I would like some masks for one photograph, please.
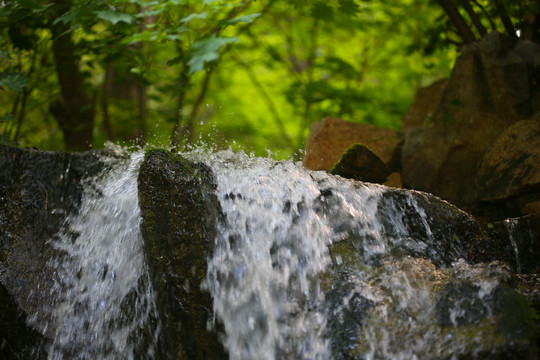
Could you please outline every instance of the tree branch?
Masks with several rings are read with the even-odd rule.
[[[194,128],[194,123],[201,105],[208,89],[209,81],[214,70],[215,66],[211,66],[206,72],[205,77],[203,81],[201,90],[193,106],[189,116],[186,124],[183,129],[182,133],[182,137],[187,140],[187,144],[193,144]]]
[[[491,17],[488,13],[484,6],[483,6],[476,0],[472,0],[472,1],[482,12],[488,21],[489,21],[492,31],[496,31],[496,26],[492,18]]]
[[[459,12],[457,8],[454,3],[450,0],[438,0],[440,4],[451,21],[458,31],[465,44],[471,43],[476,41],[476,38],[464,19]]]
[[[465,9],[474,25],[478,31],[479,35],[483,38],[487,33],[487,31],[483,24],[481,22],[478,16],[474,11],[471,5],[470,0],[463,0],[463,2]]]
[[[494,3],[497,11],[508,35],[515,37],[516,37],[516,34],[514,26],[511,21],[508,15],[503,3],[499,0],[495,0]]]

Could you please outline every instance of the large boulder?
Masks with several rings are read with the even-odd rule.
[[[538,354],[536,343],[534,310],[526,297],[514,290],[512,273],[506,263],[516,269],[516,253],[503,224],[493,224],[487,229],[477,223],[471,216],[452,205],[432,195],[415,191],[385,188],[380,198],[366,213],[373,211],[377,220],[374,231],[365,231],[367,226],[347,214],[346,197],[331,188],[322,188],[320,205],[315,209],[329,221],[329,227],[340,234],[343,240],[334,242],[329,247],[332,264],[321,277],[321,288],[325,294],[324,310],[328,318],[327,332],[334,359],[366,358],[497,359],[511,358],[536,359]],[[518,241],[519,250],[524,254],[522,265],[528,267],[529,253],[525,254],[526,243]],[[528,233],[528,227],[524,218],[517,226],[515,235]],[[536,285],[532,284],[528,296],[532,296]],[[378,243],[377,251],[373,252],[372,243]],[[380,235],[384,241],[383,247],[377,240]]]
[[[415,98],[413,102],[403,117],[402,122],[402,128],[407,128],[428,125],[432,117],[441,101],[443,95],[448,83],[448,79],[441,79],[427,86],[418,89]]]
[[[139,200],[142,216],[141,228],[154,289],[156,293],[158,311],[163,325],[163,345],[165,358],[174,359],[222,359],[226,357],[222,344],[218,340],[217,330],[210,330],[215,326],[210,294],[200,288],[206,276],[208,258],[211,252],[217,229],[216,225],[221,216],[220,205],[214,193],[215,187],[211,171],[203,164],[190,162],[179,156],[162,151],[152,150],[147,153],[139,173]]]
[[[54,335],[51,328],[47,328],[52,311],[48,307],[52,305],[49,296],[54,277],[53,269],[46,264],[51,259],[57,256],[54,249],[47,244],[62,228],[66,218],[76,212],[81,200],[82,190],[82,182],[87,178],[96,174],[106,166],[96,152],[88,152],[83,154],[39,151],[0,145],[0,318],[3,319],[0,331],[0,358],[45,358],[45,346]]]
[[[533,71],[535,58],[540,55],[540,47],[535,44],[510,38],[494,32],[483,39],[480,44],[472,44],[465,47],[457,61],[439,103],[428,124],[406,131],[402,152],[403,186],[433,193],[461,207],[475,208],[477,204],[476,177],[478,165],[485,153],[502,133],[510,126],[518,121],[526,119],[533,115],[535,97],[539,92],[537,74]]]
[[[305,167],[312,170],[329,170],[333,168],[348,148],[355,144],[361,144],[366,146],[372,152],[376,155],[392,170],[399,168],[399,158],[398,154],[400,141],[400,137],[398,132],[391,129],[381,128],[367,124],[354,123],[331,117],[327,117],[311,125],[306,145],[303,161]]]
[[[476,178],[476,183],[479,201],[496,202],[520,197],[527,203],[521,204],[521,209],[526,208],[526,204],[537,201],[540,197],[540,115],[533,119],[520,121],[511,126],[498,138],[490,149],[485,153],[480,162]],[[540,216],[540,212],[535,214]]]

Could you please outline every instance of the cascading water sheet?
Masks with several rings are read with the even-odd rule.
[[[232,359],[251,359],[300,358],[311,359],[328,358],[328,344],[322,335],[325,325],[324,315],[314,307],[321,302],[323,294],[311,285],[313,275],[325,269],[330,259],[328,254],[327,243],[331,238],[330,230],[312,209],[315,198],[320,194],[310,175],[300,170],[291,162],[276,163],[262,158],[253,159],[241,154],[236,155],[229,152],[216,155],[210,164],[216,176],[218,185],[217,194],[226,215],[226,223],[220,227],[215,252],[208,265],[208,277],[205,285],[214,297],[214,308],[225,327],[226,334],[225,345]]]
[[[327,321],[324,306],[324,294],[321,290],[318,275],[326,270],[331,261],[327,247],[342,236],[337,229],[330,227],[326,215],[316,210],[322,200],[320,183],[326,181],[338,186],[335,179],[323,173],[306,171],[300,164],[289,161],[276,162],[268,159],[250,157],[242,153],[220,152],[209,160],[202,157],[212,167],[217,179],[217,193],[227,220],[219,230],[215,252],[208,265],[208,277],[205,285],[214,298],[214,310],[226,328],[225,344],[232,359],[274,359],[278,358],[305,359],[331,359],[328,339],[325,334]],[[381,191],[376,187],[363,187],[355,193],[340,194],[348,207],[346,216],[360,220],[357,231],[366,237],[364,247],[370,254],[384,252],[384,246],[379,239],[376,217],[376,203]]]
[[[142,150],[131,154],[130,159],[102,159],[110,162],[111,169],[86,183],[79,214],[66,221],[66,230],[61,233],[58,239],[51,240],[51,245],[61,253],[60,257],[49,262],[56,276],[52,294],[53,304],[52,322],[45,331],[52,332],[54,340],[49,352],[49,359],[131,359],[154,358],[154,349],[159,333],[159,325],[146,263],[144,258],[142,237],[139,229],[140,215],[137,193],[137,178],[139,166],[144,156]],[[149,334],[148,327],[153,323],[153,329]]]
[[[213,296],[215,314],[224,327],[224,343],[231,359],[400,359],[449,358],[462,355],[489,354],[497,348],[497,318],[492,316],[502,282],[509,280],[508,270],[496,264],[470,266],[459,258],[465,254],[450,223],[436,224],[435,213],[428,213],[422,204],[437,200],[445,210],[451,205],[422,194],[388,189],[382,186],[351,181],[319,172],[306,171],[299,163],[250,157],[244,154],[226,151],[210,155],[193,153],[186,156],[207,163],[216,175],[218,196],[226,219],[220,226],[214,253],[209,260],[207,278],[204,286]],[[476,336],[469,336],[471,326]]]
[[[208,324],[209,330],[223,329],[221,339],[231,359],[434,359],[488,355],[498,351],[505,340],[499,332],[505,315],[497,314],[505,300],[520,302],[504,284],[510,278],[507,269],[498,263],[471,265],[460,259],[465,253],[452,223],[456,219],[469,225],[466,215],[449,204],[425,194],[347,180],[326,173],[305,170],[300,163],[251,157],[241,152],[224,151],[211,154],[195,151],[183,155],[193,160],[204,162],[212,168],[217,184],[216,194],[224,215],[223,221],[218,221],[218,234],[208,261],[207,276],[201,286],[213,297],[214,324]],[[159,359],[158,339],[161,330],[143,249],[137,191],[137,175],[143,152],[133,152],[128,161],[112,160],[111,171],[87,183],[79,213],[66,221],[66,229],[49,243],[61,254],[49,264],[55,271],[49,323],[37,325],[54,340],[49,352],[49,359]],[[522,331],[518,324],[507,333]],[[471,235],[474,225],[464,232]],[[427,208],[434,202],[440,208]]]

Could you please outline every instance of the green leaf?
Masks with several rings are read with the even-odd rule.
[[[334,9],[325,3],[321,2],[316,2],[313,6],[311,10],[311,15],[316,19],[317,19],[325,21],[329,21],[333,19],[334,13]]]
[[[190,69],[189,74],[193,74],[202,70],[206,64],[218,59],[219,57],[218,51],[224,46],[231,43],[237,42],[239,38],[233,37],[217,37],[216,34],[212,34],[211,36],[203,40],[196,41],[192,46],[190,50],[191,54],[190,59],[187,63]]]
[[[125,38],[122,41],[123,44],[132,44],[140,42],[151,41],[156,41],[158,37],[156,33],[154,32],[146,31],[146,30],[142,32]]]
[[[0,73],[0,88],[6,86],[11,89],[19,92],[23,90],[28,84],[28,79],[20,74],[18,73],[7,71]]]
[[[178,22],[182,23],[187,23],[194,19],[206,19],[207,15],[206,11],[201,13],[194,13],[187,16],[183,18]]]
[[[109,10],[101,10],[103,11],[98,11],[94,12],[97,16],[97,17],[101,19],[109,22],[113,24],[116,24],[120,22],[130,23],[134,20],[133,19],[131,15],[115,11]]]
[[[30,0],[18,0],[17,3],[20,7],[36,11],[41,11],[47,8],[53,4],[42,5],[37,3],[37,2]]]
[[[68,24],[69,22],[83,18],[87,13],[85,7],[80,7],[82,8],[76,8],[65,13],[54,20],[53,25],[57,24],[57,23],[61,22],[64,24]]]
[[[13,114],[7,114],[9,115],[4,115],[0,116],[0,122],[7,122],[16,121],[16,119]]]
[[[261,13],[256,13],[252,14],[246,15],[228,20],[222,22],[225,24],[231,25],[233,24],[242,23],[240,22],[250,23],[254,21],[257,17],[261,16]]]
[[[344,14],[348,16],[352,16],[356,15],[359,11],[360,9],[358,4],[356,4],[354,0],[339,0],[339,11]]]

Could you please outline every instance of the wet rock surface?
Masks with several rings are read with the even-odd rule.
[[[214,193],[215,187],[211,171],[205,165],[190,162],[179,156],[162,151],[153,150],[148,152],[141,166],[138,180],[139,186],[139,199],[142,215],[141,229],[145,243],[145,247],[151,275],[157,298],[156,302],[164,328],[162,344],[165,350],[165,358],[182,359],[222,359],[226,357],[216,331],[210,329],[215,325],[212,310],[212,300],[209,293],[201,289],[201,285],[206,275],[208,257],[211,252],[216,230],[216,224],[221,216],[219,203]]]
[[[1,308],[3,312],[2,316],[15,325],[14,329],[2,327],[7,333],[2,335],[0,354],[12,354],[23,351],[13,356],[21,356],[27,354],[32,345],[44,342],[52,335],[46,332],[41,336],[42,327],[49,319],[37,317],[31,320],[35,328],[25,325],[29,315],[46,314],[41,308],[50,302],[48,298],[54,275],[47,264],[54,251],[47,243],[62,227],[67,216],[76,212],[82,194],[82,183],[85,179],[98,173],[104,166],[96,152],[89,152],[84,154],[38,151],[5,146],[0,146],[0,279],[3,302]],[[22,337],[14,336],[23,333],[27,335]]]
[[[310,305],[305,310],[324,313],[328,320],[325,331],[334,359],[409,358],[413,355],[431,359],[499,359],[510,358],[537,359],[538,353],[534,308],[538,309],[538,279],[532,274],[538,267],[538,248],[535,218],[529,217],[481,225],[464,211],[430,194],[341,179],[313,172],[306,176],[313,178],[320,195],[310,207],[301,206],[307,199],[278,213],[293,217],[292,228],[307,219],[307,213],[323,220],[337,240],[328,246],[331,265],[313,280],[324,294],[322,303],[314,303],[304,294],[297,299]],[[211,295],[200,287],[207,275],[208,259],[214,248],[218,225],[224,226],[224,214],[217,198],[214,175],[208,167],[164,151],[152,150],[147,153],[138,175],[138,194],[142,217],[141,229],[161,326],[160,340],[154,356],[158,358],[191,359],[227,359],[222,343],[222,327],[215,323]],[[41,152],[5,147],[0,155],[0,241],[0,318],[3,324],[0,355],[9,358],[45,358],[50,335],[40,327],[39,307],[47,304],[50,284],[47,262],[54,252],[45,242],[60,231],[66,217],[77,212],[85,179],[107,167],[96,153],[72,154]],[[283,248],[272,248],[274,260],[294,247],[294,237],[285,242]],[[230,193],[224,202],[242,198],[243,194]],[[298,310],[290,309],[292,318],[298,319]],[[38,316],[29,325],[28,314]],[[298,354],[293,352],[282,356],[292,358]],[[511,274],[522,270],[530,274]]]

